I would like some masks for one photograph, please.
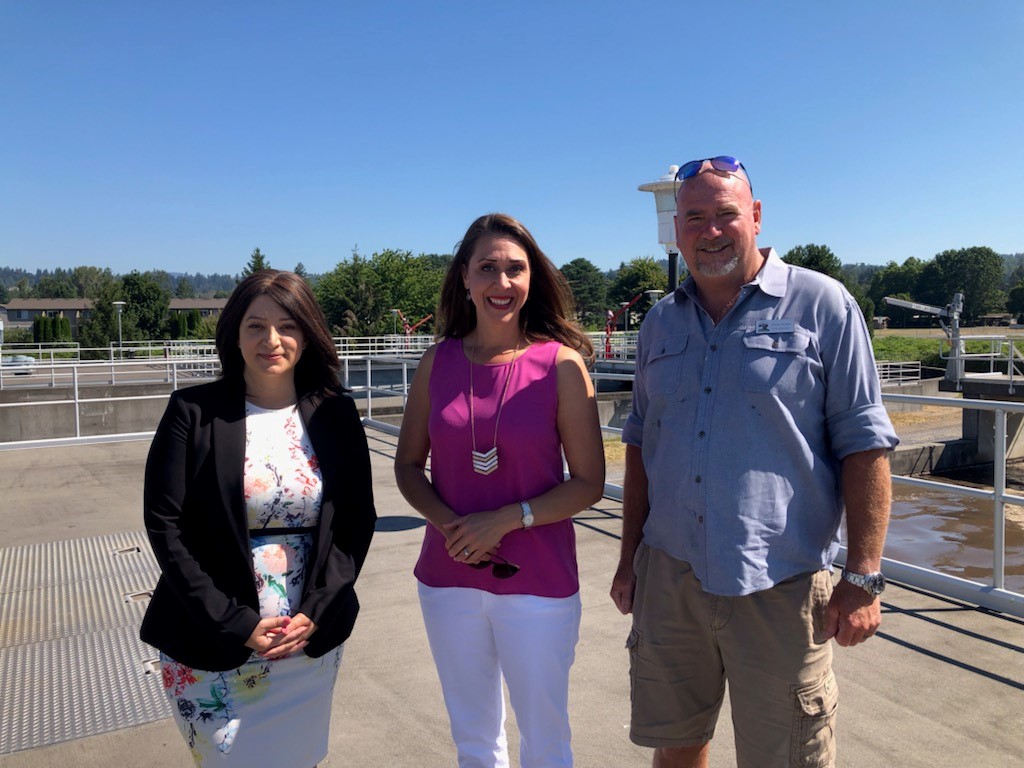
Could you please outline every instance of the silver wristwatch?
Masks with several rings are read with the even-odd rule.
[[[522,509],[522,516],[521,520],[523,529],[530,528],[534,523],[534,516],[529,502],[521,500],[520,505]]]
[[[860,574],[849,571],[844,568],[842,572],[841,578],[856,586],[862,588],[869,594],[873,596],[878,596],[884,591],[886,584],[885,576],[880,572],[874,572],[866,574]]]

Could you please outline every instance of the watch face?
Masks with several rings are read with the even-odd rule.
[[[866,580],[865,587],[871,594],[876,596],[881,594],[884,590],[886,585],[885,576],[881,573],[870,575]]]

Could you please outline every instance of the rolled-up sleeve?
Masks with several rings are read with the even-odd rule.
[[[854,453],[882,448],[891,449],[896,447],[899,441],[881,399],[881,389],[877,374],[870,337],[860,309],[851,299],[847,299],[845,315],[830,328],[830,332],[821,340],[821,355],[827,378],[827,391],[825,407],[828,432],[833,452],[839,461]]]

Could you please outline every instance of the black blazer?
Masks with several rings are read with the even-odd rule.
[[[223,380],[174,392],[155,435],[145,468],[144,517],[149,539],[162,572],[141,627],[140,638],[183,664],[199,669],[221,671],[236,668],[247,660],[252,651],[244,645],[260,619],[243,492],[245,436],[244,382]],[[321,515],[310,556],[307,580],[298,609],[318,625],[304,650],[310,657],[319,657],[348,639],[360,607],[353,587],[369,547],[376,522],[367,439],[352,399],[340,392],[321,397],[303,397],[298,406],[320,466],[323,484]]]

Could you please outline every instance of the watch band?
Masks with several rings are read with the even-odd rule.
[[[886,585],[886,581],[882,572],[873,572],[866,574],[861,574],[849,571],[844,568],[841,575],[842,579],[865,590],[869,594],[873,596],[879,596],[884,590]]]

